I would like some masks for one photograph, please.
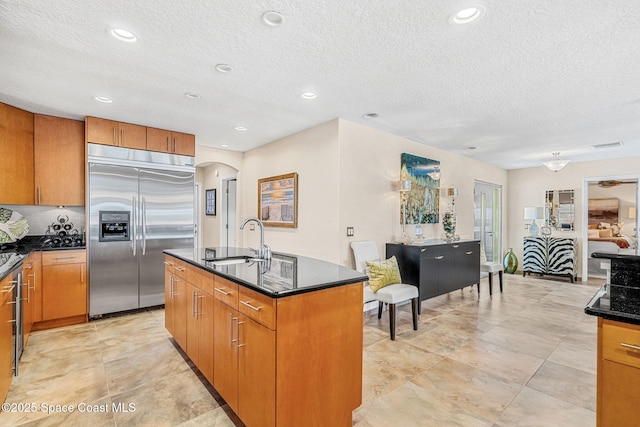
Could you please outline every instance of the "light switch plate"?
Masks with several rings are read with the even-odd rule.
[[[354,227],[347,227],[347,237],[351,237],[354,236]]]

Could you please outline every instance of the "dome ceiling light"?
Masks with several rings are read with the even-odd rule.
[[[221,63],[222,64],[217,64],[215,67],[216,71],[220,72],[221,73],[228,73],[232,71],[233,69],[230,65]]]
[[[549,161],[543,162],[543,165],[553,172],[557,172],[565,167],[569,162],[569,160],[564,160],[560,159],[560,154],[559,152],[555,152],[553,153],[552,154],[552,159]]]
[[[95,96],[94,99],[95,100],[102,103],[112,103],[113,101],[111,98],[103,96]]]
[[[132,32],[125,29],[118,28],[114,28],[110,30],[110,34],[115,38],[121,41],[132,43],[137,41],[137,37],[135,33]]]
[[[478,6],[468,7],[460,10],[451,16],[450,21],[456,24],[466,24],[474,21],[478,19],[483,16],[485,12],[485,8],[480,5],[476,5]]]
[[[270,26],[277,26],[283,23],[284,21],[282,14],[276,11],[268,11],[263,13],[262,17],[262,21],[266,24]]]
[[[317,94],[313,92],[306,92],[301,95],[301,96],[303,99],[312,100],[310,99],[315,99],[317,96]]]

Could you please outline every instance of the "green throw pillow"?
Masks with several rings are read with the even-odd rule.
[[[401,278],[396,258],[394,256],[384,261],[376,261],[366,262],[367,270],[368,268],[369,285],[372,289],[375,292],[387,285],[401,283]]]

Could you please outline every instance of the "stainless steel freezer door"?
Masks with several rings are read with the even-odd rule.
[[[89,315],[91,316],[139,308],[138,286],[138,252],[133,239],[137,235],[133,224],[138,214],[138,168],[98,164],[89,164],[89,226],[88,235],[89,285]],[[129,241],[99,242],[99,211],[130,211],[132,228]]]
[[[194,228],[194,202],[193,198],[194,174],[189,172],[141,169],[139,174],[140,202],[140,236],[140,262],[139,266],[140,288],[140,307],[145,307],[164,304],[164,259],[163,250],[174,248],[193,248]]]

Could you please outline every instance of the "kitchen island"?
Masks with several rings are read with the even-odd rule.
[[[363,301],[363,283],[368,278],[357,271],[335,264],[302,256],[274,253],[270,261],[254,259],[256,253],[244,248],[204,248],[194,249],[165,250],[165,326],[178,344],[243,422],[248,426],[352,426],[352,411],[360,406],[362,397]]]
[[[584,309],[587,314],[598,316],[597,371],[597,405],[596,412],[597,426],[637,426],[637,396],[640,396],[640,256],[600,253],[594,253],[592,257],[610,260],[611,266],[610,282],[603,285]]]

